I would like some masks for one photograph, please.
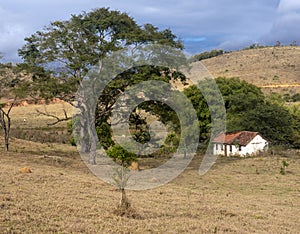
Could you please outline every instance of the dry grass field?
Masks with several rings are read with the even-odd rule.
[[[300,46],[283,46],[279,47],[270,47],[255,49],[230,52],[223,55],[200,61],[209,71],[214,77],[224,76],[225,77],[238,77],[241,79],[258,86],[263,87],[263,91],[270,92],[288,93],[293,94],[300,91]],[[199,74],[199,61],[193,64],[191,72],[191,77],[197,77]],[[270,85],[274,87],[265,87]],[[277,86],[279,85],[286,85],[284,86]]]
[[[41,112],[54,115],[63,118],[64,114],[63,110],[66,110],[69,116],[73,115],[72,114],[72,108],[69,104],[65,103],[54,103],[47,105],[43,104],[39,105],[30,105],[20,106],[13,108],[11,113],[12,119],[12,123],[11,136],[17,138],[31,141],[46,142],[51,142],[68,143],[70,136],[66,128],[66,122],[62,122],[52,126],[47,125],[55,122],[55,119],[48,116],[42,115],[37,112],[37,110]]]
[[[0,233],[300,233],[300,151],[294,150],[273,149],[270,153],[248,158],[233,158],[220,157],[208,173],[202,176],[197,173],[203,155],[198,154],[182,174],[170,183],[155,189],[143,191],[127,191],[128,197],[137,215],[135,218],[117,216],[114,212],[120,198],[120,192],[113,186],[105,183],[93,175],[82,161],[76,149],[68,144],[70,135],[64,122],[54,126],[48,126],[54,119],[37,114],[36,109],[53,114],[62,115],[65,108],[70,115],[72,108],[62,103],[47,105],[32,105],[12,108],[12,136],[9,154],[3,151],[3,138],[0,134]],[[300,84],[300,47],[271,47],[259,49],[238,51],[202,61],[203,63],[214,76],[238,77],[261,87],[266,92],[294,93],[299,92],[300,86],[292,87]],[[160,159],[140,159],[141,170],[160,163]],[[283,160],[289,163],[285,175],[280,174]],[[20,168],[29,167],[32,173],[20,173]],[[196,62],[191,72],[195,77],[198,73]]]
[[[127,191],[128,197],[137,214],[136,218],[121,217],[114,214],[114,210],[118,203],[120,194],[113,186],[103,182],[92,174],[82,161],[75,147],[65,144],[46,142],[35,142],[13,138],[11,142],[11,153],[4,153],[2,147],[0,153],[0,233],[298,233],[300,229],[299,219],[300,201],[300,152],[295,150],[275,150],[273,154],[269,154],[248,158],[230,158],[220,157],[209,172],[203,176],[199,176],[198,169],[201,159],[201,154],[197,155],[184,172],[172,182],[155,189],[143,191]],[[22,118],[26,118],[33,122],[27,122],[27,129],[40,126],[45,127],[49,119],[38,119],[42,116],[32,118],[36,106],[15,108],[12,117],[16,128],[22,128]],[[285,175],[279,174],[283,159],[289,163]],[[18,171],[24,167],[29,167],[33,173],[23,174]],[[59,110],[59,104],[47,107],[49,111]],[[0,146],[4,139],[0,137]],[[141,161],[141,165],[146,162]]]
[[[143,191],[127,191],[128,197],[140,218],[129,218],[116,216],[113,212],[119,200],[119,192],[112,186],[104,183],[88,171],[73,148],[68,146],[61,152],[58,146],[53,145],[40,154],[40,143],[29,143],[31,147],[30,153],[15,153],[1,154],[0,162],[0,233],[297,233],[300,229],[299,219],[300,199],[300,153],[291,151],[286,154],[242,159],[230,158],[219,158],[217,162],[208,173],[200,177],[197,172],[200,161],[198,157],[192,162],[185,172],[172,182],[156,189]],[[282,159],[290,163],[285,176],[279,173]],[[33,171],[29,174],[20,174],[19,169],[26,166]],[[26,144],[25,141],[13,140],[14,145]],[[49,155],[56,155],[56,157],[44,157],[45,152]]]

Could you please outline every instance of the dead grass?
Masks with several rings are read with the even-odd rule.
[[[209,172],[203,176],[199,176],[198,169],[201,159],[201,155],[197,156],[182,174],[169,184],[155,189],[143,191],[127,191],[127,195],[131,205],[131,209],[129,213],[123,216],[114,213],[120,198],[120,192],[112,186],[104,183],[93,175],[81,160],[75,148],[67,144],[34,142],[15,138],[11,139],[11,153],[3,153],[2,143],[4,138],[0,138],[0,233],[297,233],[300,229],[299,219],[300,201],[300,152],[293,150],[279,151],[272,156],[264,155],[253,158],[219,158],[217,162]],[[51,130],[58,131],[57,127],[46,127],[49,119],[36,115],[35,109],[44,106],[26,106],[13,109],[12,116],[13,120],[12,127],[24,131],[32,131],[37,128],[43,134],[52,135]],[[141,160],[141,169],[161,163],[158,158]],[[280,175],[281,160],[286,160],[289,164],[285,175]],[[59,104],[47,107],[48,111],[59,111]],[[18,171],[26,166],[33,172],[23,174]],[[65,131],[65,125],[61,124],[60,128]]]
[[[53,126],[48,126],[49,123],[52,123],[56,120],[47,116],[38,114],[37,110],[61,117],[63,117],[63,110],[65,109],[70,117],[72,114],[72,108],[69,104],[65,103],[54,103],[56,104],[42,105],[33,105],[13,107],[11,114],[12,122],[11,132],[11,136],[17,138],[36,142],[47,143],[69,143],[70,135],[67,129],[67,122],[62,122],[57,124]]]
[[[32,153],[0,153],[0,233],[226,233],[297,233],[300,228],[299,222],[300,196],[300,153],[296,151],[285,151],[273,156],[264,156],[243,159],[235,158],[220,158],[210,171],[201,177],[197,174],[201,156],[197,156],[183,174],[167,185],[152,190],[140,191],[127,191],[127,195],[132,205],[135,216],[123,217],[115,214],[114,211],[120,199],[120,192],[112,186],[104,183],[88,171],[78,155],[74,152],[74,148],[64,149],[65,145],[53,145],[49,148],[45,147],[44,151],[49,155],[53,152],[61,151],[61,161],[56,162],[49,158],[41,157],[38,143],[31,143]],[[283,159],[289,162],[286,175],[280,175],[280,166]],[[19,168],[28,167],[33,171],[29,174],[19,174]],[[17,148],[20,142],[15,140],[12,146]]]
[[[214,77],[224,76],[227,77],[238,77],[241,79],[258,86],[277,85],[289,85],[300,84],[300,47],[290,46],[283,46],[281,47],[271,47],[256,49],[237,51],[201,61],[202,63]],[[262,88],[264,92],[270,92],[270,89],[276,92],[283,93],[295,93],[300,91],[299,87],[279,87]],[[195,62],[191,71],[191,77],[196,77],[200,75],[199,62]]]

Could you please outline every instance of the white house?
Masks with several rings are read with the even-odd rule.
[[[261,151],[267,150],[269,141],[264,138],[257,132],[243,131],[233,133],[225,133],[227,134],[221,133],[212,141],[213,145],[213,154],[216,155],[225,155],[223,156],[238,155],[243,156],[256,154]]]

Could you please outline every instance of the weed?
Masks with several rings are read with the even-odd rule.
[[[280,173],[281,175],[285,175],[286,173],[286,169],[289,165],[289,163],[287,161],[283,160],[282,163],[282,165],[280,169]]]

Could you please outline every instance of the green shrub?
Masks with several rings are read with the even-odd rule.
[[[114,158],[112,159],[124,167],[128,167],[130,166],[132,162],[137,160],[137,158],[135,154],[128,151],[119,145],[118,144],[114,144],[116,145],[110,147],[106,152],[109,157]]]

